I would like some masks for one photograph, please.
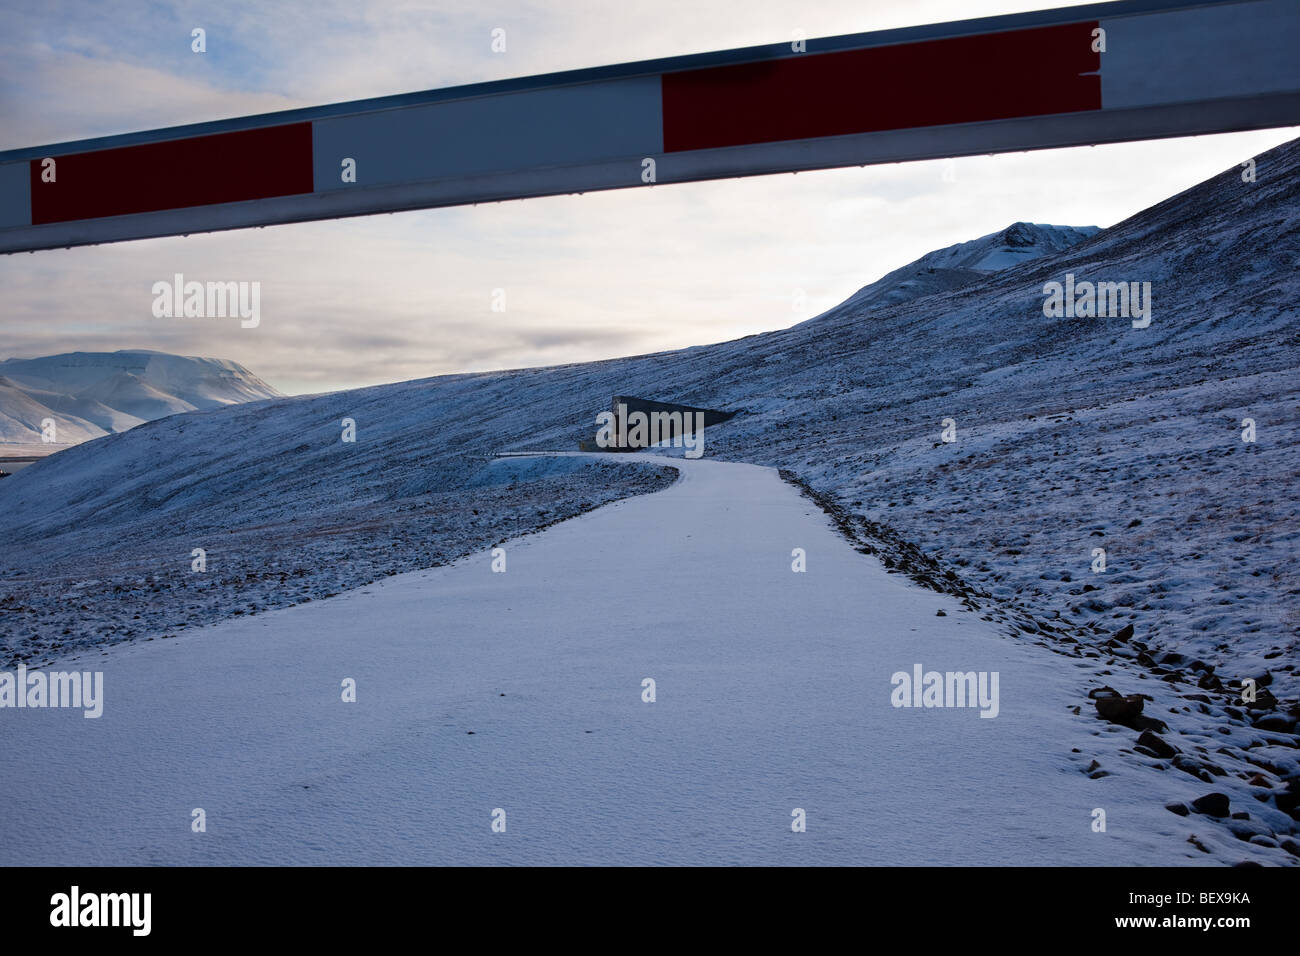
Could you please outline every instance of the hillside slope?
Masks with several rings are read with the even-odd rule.
[[[916,261],[891,272],[861,289],[839,306],[807,321],[815,322],[850,311],[865,315],[880,309],[898,305],[926,296],[962,288],[988,279],[993,273],[1012,268],[1034,259],[1060,252],[1096,234],[1099,230],[1096,226],[1080,227],[1058,226],[1017,222],[999,232],[930,252]]]
[[[239,531],[239,563],[253,579],[274,560],[293,563],[324,592],[365,583],[343,566],[321,566],[297,531],[305,521],[358,528],[382,519],[386,535],[356,535],[353,554],[381,551],[412,563],[428,559],[430,509],[436,495],[469,482],[482,456],[500,449],[573,448],[614,394],[631,394],[741,412],[708,434],[708,455],[785,467],[880,534],[907,542],[989,598],[1101,636],[1131,622],[1150,645],[1220,668],[1225,680],[1268,671],[1278,692],[1294,699],[1296,634],[1300,619],[1297,482],[1297,258],[1300,253],[1300,145],[1294,142],[1257,157],[1258,181],[1247,184],[1233,169],[1062,251],[1000,271],[983,282],[869,312],[852,300],[813,323],[717,345],[582,365],[446,377],[169,417],[64,453],[4,482],[0,503],[13,518],[0,560],[5,589],[23,609],[9,639],[10,653],[26,653],[66,627],[77,641],[114,640],[176,625],[157,589],[186,588],[187,551],[160,559],[160,528],[191,546]],[[114,580],[124,594],[153,592],[139,623],[106,630],[106,619],[73,620],[45,590],[85,578],[84,570],[61,576],[89,551],[131,554],[131,572]],[[1151,327],[1135,330],[1127,319],[1050,319],[1043,316],[1043,285],[1070,273],[1090,279],[1152,282]],[[204,607],[216,616],[291,599],[247,581]],[[343,417],[357,421],[357,443],[339,441]],[[957,442],[940,442],[943,419],[955,420]],[[1108,552],[1105,573],[1090,571],[1097,546]],[[1241,441],[1244,418],[1257,422],[1258,441]]]

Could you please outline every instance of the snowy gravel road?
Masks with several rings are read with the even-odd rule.
[[[1091,665],[1007,638],[947,597],[914,586],[839,538],[824,514],[769,468],[715,460],[675,461],[683,478],[666,490],[621,501],[506,545],[507,571],[494,574],[489,552],[449,566],[399,575],[334,598],[183,632],[173,639],[118,646],[48,668],[103,670],[106,702],[99,720],[71,710],[0,711],[0,864],[509,864],[589,863],[952,864],[1212,862],[1186,844],[1188,821],[1167,812],[1132,773],[1089,780],[1071,746],[1086,746],[1099,721],[1072,714]],[[998,715],[985,720],[977,707],[897,708],[891,705],[891,674],[927,670],[999,673]],[[1092,832],[1092,809],[1107,809],[1107,833]],[[341,701],[344,679],[356,680],[356,703]],[[206,833],[190,829],[193,809],[205,811]],[[792,832],[795,808],[806,811],[807,832]],[[806,552],[806,573],[791,571],[795,548]],[[656,701],[642,701],[645,678],[655,680]],[[491,829],[496,808],[505,810],[506,832]]]

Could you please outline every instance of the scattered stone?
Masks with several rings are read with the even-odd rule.
[[[1128,623],[1113,635],[1114,639],[1122,642],[1126,642],[1132,638],[1134,634],[1134,627],[1132,623]]]
[[[1218,676],[1212,673],[1206,673],[1197,681],[1197,686],[1204,690],[1221,690],[1223,686],[1221,681]]]
[[[1294,733],[1297,721],[1288,715],[1280,713],[1269,713],[1254,718],[1254,725],[1257,729],[1285,733]]]
[[[1213,783],[1213,778],[1209,772],[1199,761],[1185,754],[1179,753],[1172,760],[1172,766],[1207,783]]]
[[[1278,809],[1286,813],[1294,819],[1300,822],[1300,794],[1296,788],[1296,781],[1292,780],[1289,784],[1287,792],[1275,795],[1275,803]]]
[[[1277,706],[1277,700],[1271,692],[1261,687],[1256,691],[1255,700],[1244,703],[1248,710],[1274,710]]]
[[[1099,697],[1095,698],[1095,706],[1100,716],[1107,721],[1123,724],[1129,723],[1141,714],[1144,704],[1143,699],[1137,695]]]
[[[1271,829],[1257,821],[1246,819],[1238,819],[1235,814],[1231,819],[1225,821],[1225,825],[1234,836],[1243,841],[1250,841],[1253,837],[1260,836],[1272,839],[1274,835]]]
[[[1149,730],[1144,730],[1139,737],[1137,742],[1138,746],[1143,747],[1153,752],[1155,756],[1167,759],[1172,757],[1179,753],[1178,749],[1169,744],[1161,737]]]
[[[1230,800],[1228,796],[1220,792],[1212,792],[1192,801],[1192,808],[1201,813],[1218,818],[1227,818],[1230,811]]]
[[[1189,816],[1190,812],[1186,805],[1181,803],[1173,803],[1165,805],[1165,808],[1171,812],[1184,817]]]
[[[939,617],[947,616],[945,611],[940,609],[936,611],[936,616]]]
[[[1169,728],[1162,720],[1145,715],[1140,715],[1128,724],[1134,729],[1144,731],[1150,731],[1158,733],[1163,733],[1168,732]]]

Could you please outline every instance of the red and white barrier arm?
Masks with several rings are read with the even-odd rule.
[[[811,169],[1300,125],[1300,0],[1129,0],[1018,15],[751,48],[481,84],[0,153],[0,253],[526,197]]]

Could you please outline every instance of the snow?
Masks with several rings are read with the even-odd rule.
[[[1135,864],[1197,859],[1184,834],[1199,826],[1152,803],[1147,775],[1131,773],[1091,781],[1061,742],[1085,741],[1097,718],[1070,714],[1083,675],[1053,654],[1008,638],[949,597],[919,590],[849,547],[814,506],[767,467],[674,459],[683,479],[665,491],[616,503],[507,546],[507,571],[495,574],[484,552],[445,567],[399,575],[323,602],[201,628],[60,664],[105,672],[105,708],[97,721],[72,711],[28,711],[7,723],[0,791],[0,864],[211,864],[764,863],[773,864]],[[1000,672],[1000,714],[983,720],[975,709],[898,709],[890,705],[891,675],[918,662],[930,669]],[[1093,808],[1107,809],[1107,833],[1091,832]],[[807,573],[790,571],[794,547],[806,549]],[[206,812],[207,833],[190,832],[192,808]],[[790,831],[795,807],[807,811],[807,833]],[[341,701],[341,682],[356,679],[357,703]],[[507,831],[492,833],[491,813],[506,810]],[[642,680],[656,681],[656,702],[642,702]],[[1164,790],[1180,796],[1195,789],[1168,778]]]
[[[7,446],[36,446],[39,455],[109,433],[124,431],[146,421],[177,413],[281,396],[279,392],[236,363],[225,360],[182,356],[145,350],[122,350],[110,353],[77,352],[31,359],[9,359],[0,363],[0,451]],[[42,443],[41,422],[48,417],[56,422],[56,442]]]
[[[1076,227],[1018,222],[1001,231],[934,251],[864,287],[839,306],[810,320],[814,322],[850,310],[858,312],[886,308],[938,293],[963,288],[983,280],[991,273],[1015,267],[1031,260],[1061,252],[1096,235],[1100,230],[1096,226]]]
[[[6,378],[0,378],[0,448],[9,443],[39,443],[44,421],[52,418],[58,432],[62,432],[68,442],[79,442],[102,436],[106,432],[95,423],[60,413],[47,406]]]
[[[173,415],[63,451],[0,482],[0,647],[8,664],[39,665],[77,655],[113,669],[105,718],[31,712],[9,725],[82,757],[51,777],[66,782],[89,767],[109,794],[104,812],[40,784],[15,801],[0,837],[114,821],[138,838],[121,853],[232,860],[264,839],[271,853],[340,846],[357,858],[402,862],[405,844],[445,860],[495,859],[486,816],[496,805],[523,810],[518,860],[659,859],[905,860],[905,845],[980,862],[1297,862],[1280,847],[1245,842],[1224,823],[1163,809],[1218,790],[1251,818],[1230,825],[1273,845],[1297,835],[1276,797],[1300,772],[1296,734],[1267,729],[1239,703],[1238,680],[1269,680],[1280,721],[1296,708],[1300,554],[1297,298],[1300,291],[1300,142],[1257,157],[1258,181],[1243,184],[1236,168],[1085,240],[988,274],[970,267],[1001,262],[1001,240],[952,257],[951,282],[915,282],[897,302],[852,299],[813,322],[732,342],[598,363],[446,377]],[[706,434],[705,458],[673,489],[633,458],[490,461],[495,452],[577,447],[616,393],[739,412]],[[1001,716],[985,721],[972,711],[888,711],[888,674],[918,662],[933,669],[1003,669]],[[1153,282],[1153,324],[1137,331],[1124,319],[1045,319],[1042,286],[1070,272],[1086,280]],[[878,570],[801,498],[797,516],[769,468],[785,468],[839,510],[858,543],[888,561],[921,554],[922,571],[961,583],[944,596]],[[1135,751],[1137,731],[1098,720],[1086,692],[1103,686],[1143,694],[1183,766]],[[173,807],[151,805],[153,781],[184,813],[206,801],[233,808],[238,849],[166,842]],[[146,716],[166,659],[193,702]],[[357,676],[363,697],[352,711],[334,709],[341,676]],[[488,550],[509,538],[510,572],[490,576]],[[142,780],[98,766],[96,739]],[[660,701],[641,706],[638,681],[662,673]],[[758,836],[770,822],[784,839],[835,840],[773,848]],[[327,826],[355,836],[366,818],[388,829],[339,844]],[[392,708],[365,710],[374,686],[392,686]],[[329,756],[303,742],[304,726],[331,736]],[[810,810],[808,834],[787,832],[794,806]],[[789,572],[791,548],[809,548],[808,574]],[[207,679],[234,670],[262,694]],[[1086,829],[1092,808],[1108,809],[1108,833]],[[193,547],[208,548],[210,571],[189,572]],[[689,530],[661,509],[667,500],[691,513]],[[356,419],[357,443],[340,443],[341,418]],[[40,757],[4,742],[33,774]],[[273,764],[281,759],[300,774],[289,787]],[[1090,570],[1094,547],[1107,550],[1106,572]],[[940,441],[943,419],[956,421],[958,441]],[[1257,442],[1241,441],[1243,419],[1257,422]],[[281,667],[272,696],[257,674]],[[187,774],[206,784],[182,800]],[[756,691],[785,723],[765,718]],[[810,599],[784,606],[796,586]]]

